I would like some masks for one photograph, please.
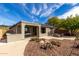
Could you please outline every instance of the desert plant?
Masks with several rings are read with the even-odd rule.
[[[74,47],[75,48],[79,48],[79,39],[78,39],[74,40],[73,48]]]
[[[51,49],[53,47],[49,40],[43,39],[41,39],[40,44],[40,48],[47,50],[45,49]]]
[[[39,47],[43,49],[45,50],[50,49],[54,48],[53,47],[51,43],[44,43],[44,44]]]
[[[41,40],[45,41],[47,39],[43,38],[40,38],[40,42]]]
[[[58,47],[62,44],[58,41],[51,41],[51,44],[54,45],[58,46]]]
[[[38,37],[34,37],[33,39],[32,37],[30,41],[34,41],[39,42],[39,38]]]
[[[41,46],[40,44],[40,48],[46,50],[47,49],[46,44],[42,44]]]
[[[47,48],[52,49],[53,47],[54,46],[50,43],[46,43]]]

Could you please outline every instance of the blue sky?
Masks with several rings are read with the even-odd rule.
[[[52,17],[57,16],[60,18],[66,18],[67,16],[74,15],[79,13],[79,4],[77,3],[46,3],[48,4],[44,3],[18,3],[14,4],[16,3],[13,3],[9,4],[11,3],[7,4],[9,3],[3,4],[5,3],[0,3],[0,25],[12,25],[22,20],[29,21],[27,22],[32,22],[45,23],[48,19],[48,18]]]

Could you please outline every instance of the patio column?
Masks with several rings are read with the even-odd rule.
[[[40,38],[41,35],[41,27],[40,25],[38,31],[39,31],[38,34]]]
[[[17,25],[16,27],[16,35],[17,33]]]
[[[25,37],[25,24],[23,22],[21,25],[21,29],[22,39],[26,38]]]
[[[37,37],[39,37],[39,27],[36,28],[37,32]]]

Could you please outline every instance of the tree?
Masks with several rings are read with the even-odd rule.
[[[49,21],[47,22],[48,24],[53,26],[53,32],[54,34],[54,30],[58,28],[59,28],[59,27],[61,23],[61,19],[60,19],[57,17],[53,17],[47,20]]]
[[[60,21],[58,17],[53,17],[49,19],[48,20],[48,24],[53,25],[55,27],[57,27],[59,25]]]
[[[71,16],[66,18],[67,19],[60,19],[57,17],[53,17],[47,20],[49,21],[47,22],[48,24],[53,26],[54,30],[53,31],[53,34],[55,29],[63,28],[69,31],[70,35],[74,34],[75,30],[78,29],[79,29],[79,16],[77,15],[74,17],[72,17],[72,14]]]
[[[62,27],[69,31],[70,35],[74,34],[75,30],[79,28],[79,16],[74,16],[76,17],[69,16],[71,17],[67,17],[65,21],[63,22],[61,27]]]

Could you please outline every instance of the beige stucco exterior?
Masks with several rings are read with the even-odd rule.
[[[14,33],[10,32],[8,33],[7,36],[7,41],[9,42],[13,41],[22,40],[26,38],[27,38],[26,34],[30,34],[29,37],[35,36],[38,37],[47,36],[49,31],[50,31],[50,28],[45,27],[46,31],[45,33],[41,33],[42,30],[41,29],[42,25],[41,27],[41,24],[35,23],[31,23],[23,21],[20,22],[16,24],[12,27],[9,29],[14,31],[12,32]],[[25,26],[27,26],[31,29],[29,29],[30,32],[29,33],[25,33]]]
[[[22,35],[20,34],[11,34],[7,33],[7,42],[10,42],[22,40]]]
[[[48,36],[48,32],[51,30],[49,28],[46,28],[46,33],[41,33],[41,28],[40,28],[39,35],[42,37],[42,36]],[[41,27],[41,26],[40,26]]]

